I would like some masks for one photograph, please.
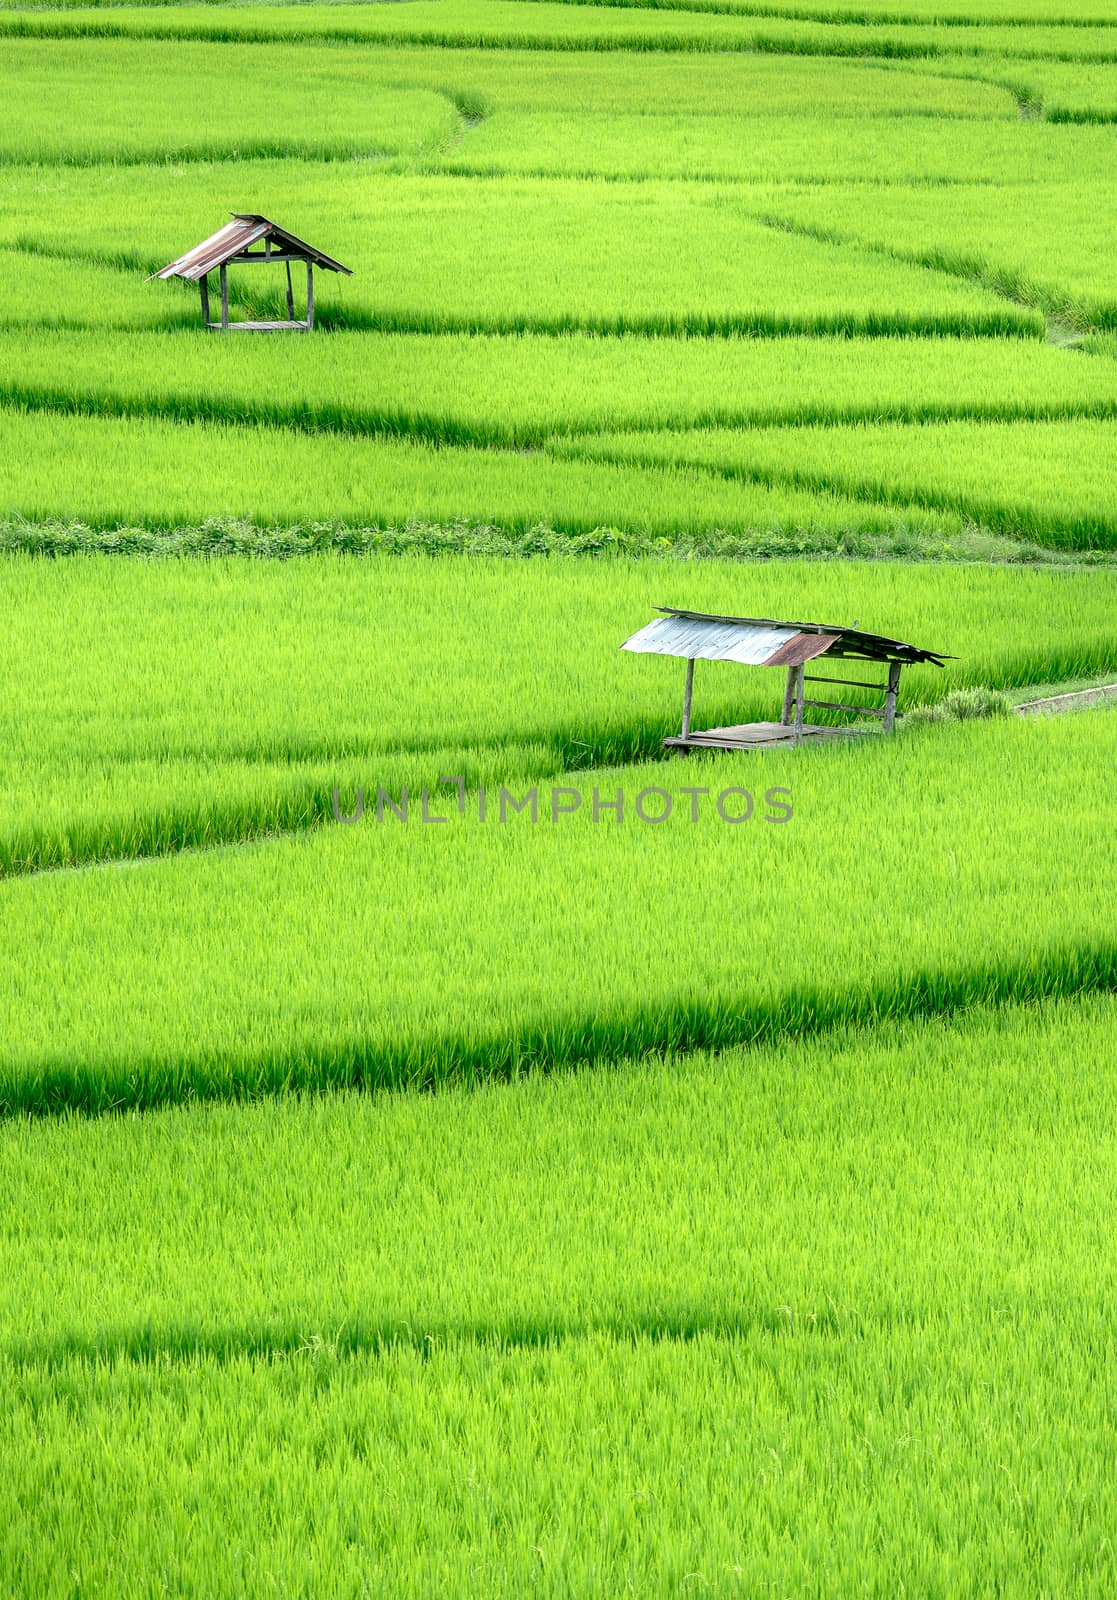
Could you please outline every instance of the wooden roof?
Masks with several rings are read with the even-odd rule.
[[[712,614],[674,608],[656,607],[663,614],[625,641],[621,648],[637,653],[655,653],[690,659],[727,660],[754,665],[795,666],[822,655],[890,662],[911,663],[928,662],[940,666],[950,657],[940,651],[927,649],[847,626]]]
[[[266,241],[279,246],[278,255],[304,259],[324,269],[351,275],[351,270],[330,256],[305,242],[261,214],[233,214],[232,221],[151,276],[160,279],[178,277],[196,282],[208,273],[244,255],[252,245]],[[261,250],[252,260],[265,258]]]

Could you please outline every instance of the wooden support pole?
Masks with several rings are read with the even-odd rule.
[[[228,286],[227,268],[223,263],[220,268],[221,312],[221,323],[222,331],[228,331],[229,321]]]
[[[795,704],[794,719],[794,745],[801,745],[803,735],[804,664],[800,664],[795,668],[794,689]]]
[[[694,658],[688,658],[685,682],[681,736],[684,740],[689,737],[691,725],[691,715],[694,662]]]
[[[210,317],[209,300],[208,279],[208,275],[203,275],[199,281],[202,316],[204,325],[208,327]]]
[[[795,689],[795,680],[796,670],[795,666],[789,666],[788,671],[780,723],[785,726],[791,723]]]
[[[295,320],[292,280],[290,262],[286,262],[286,299],[288,320],[292,322]]]
[[[886,734],[893,732],[901,669],[901,662],[891,662],[889,669],[889,674],[884,707],[882,731]]]
[[[308,333],[313,327],[314,303],[313,282],[313,264],[308,260],[306,265],[307,279],[307,308],[306,325]]]

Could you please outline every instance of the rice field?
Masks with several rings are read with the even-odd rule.
[[[200,342],[190,331],[137,333],[126,340],[90,329],[80,341],[51,329],[22,328],[15,336],[0,333],[0,398],[8,405],[92,415],[261,424],[339,435],[420,437],[433,442],[502,447],[538,447],[553,435],[594,435],[627,430],[689,432],[713,425],[732,428],[886,421],[921,423],[964,418],[997,422],[1111,417],[1117,413],[1117,372],[1105,342],[1070,359],[1053,345],[1013,339],[805,336],[768,340],[744,337],[643,340],[616,336],[366,333],[337,331],[311,341]],[[182,304],[175,314],[192,319],[194,306]]]
[[[3,1291],[5,1475],[0,1560],[39,1593],[63,1592],[75,1564],[100,1589],[149,1580],[183,1591],[234,1584],[242,1592],[359,1591],[362,1581],[413,1594],[493,1592],[678,1589],[697,1570],[713,1590],[778,1582],[815,1594],[826,1584],[873,1592],[919,1575],[929,1592],[979,1594],[993,1583],[1085,1595],[1112,1580],[1105,1530],[1113,1448],[1106,1403],[1107,1220],[1114,1173],[1111,998],[1100,997],[845,1034],[797,1047],[733,1052],[420,1096],[340,1096],[172,1109],[142,1117],[15,1124],[0,1156],[19,1231],[8,1243]],[[23,1544],[16,1531],[32,1507],[52,1524],[52,1539]]]
[[[809,761],[771,755],[756,794],[747,757],[696,774],[620,768],[593,770],[573,784],[530,784],[513,768],[482,804],[467,782],[461,813],[451,783],[402,821],[386,805],[402,798],[368,760],[368,817],[320,834],[235,851],[180,854],[144,866],[17,878],[4,887],[5,934],[0,1034],[0,1104],[9,1114],[63,1107],[129,1109],[176,1099],[353,1084],[375,1087],[635,1055],[657,1047],[714,1046],[873,1016],[1110,985],[1117,975],[1111,940],[1113,887],[1102,842],[1113,825],[1110,773],[1117,719],[1105,711],[1072,724],[1024,719],[963,729],[933,749],[914,732],[865,760],[855,747],[821,751]],[[685,970],[662,930],[685,917],[694,877],[703,883],[704,918],[689,940]],[[874,942],[866,948],[861,907],[831,911],[853,874],[874,910]],[[905,831],[887,831],[896,789],[911,794]],[[682,791],[700,776],[708,804]],[[424,759],[408,791],[434,775]],[[795,827],[778,809],[791,796]],[[733,794],[719,810],[717,784]],[[866,857],[861,829],[877,847]],[[343,815],[357,809],[347,788]],[[913,870],[910,838],[921,842]],[[837,825],[856,814],[859,830]]]
[[[33,1596],[790,1596],[1093,1597],[1113,1589],[1111,1367],[1117,710],[1102,697],[1067,715],[1015,715],[1016,703],[1117,681],[1117,374],[1110,190],[1117,136],[1117,16],[1108,0],[404,0],[394,4],[0,1],[0,439],[0,1593]],[[683,661],[619,649],[660,607],[851,625],[944,653],[904,670],[896,735],[666,761],[683,706]],[[237,211],[265,214],[354,270],[317,273],[315,332],[264,337],[206,332],[196,286],[150,276]],[[779,717],[784,672],[699,660],[691,710],[699,729]],[[232,321],[286,318],[283,273],[232,266]],[[824,657],[807,670],[846,707],[877,704],[864,664]],[[933,722],[915,710],[962,703],[1002,714]]]
[[[1110,540],[1116,506],[1101,510],[1117,487],[1110,464],[1117,434],[1111,421],[1080,420],[1068,423],[959,421],[924,424],[917,428],[891,423],[795,429],[689,432],[684,440],[676,432],[578,438],[562,443],[563,453],[619,462],[634,459],[651,464],[695,465],[745,479],[772,480],[908,504],[921,502],[956,510],[992,528],[1084,549]],[[1101,514],[1096,518],[1082,509],[1086,503],[1096,503]]]
[[[564,772],[653,758],[678,717],[679,676],[670,663],[620,655],[618,644],[666,598],[704,610],[726,609],[742,581],[765,612],[790,599],[803,615],[843,615],[858,606],[955,656],[945,667],[908,670],[908,703],[933,702],[959,686],[981,683],[1004,689],[1117,671],[1111,619],[1117,594],[1114,574],[974,565],[695,563],[665,574],[656,563],[623,559],[573,565],[471,560],[464,578],[450,565],[380,556],[352,560],[325,553],[306,562],[147,563],[100,557],[44,563],[10,558],[3,572],[9,648],[0,669],[3,741],[0,770],[0,874],[153,854],[329,823],[334,787],[436,785],[441,772],[461,773],[473,793],[515,774],[559,783]],[[730,669],[713,666],[698,678],[699,705],[712,723],[771,715],[781,693],[773,673],[740,684]],[[518,615],[532,616],[540,654],[508,659],[493,674],[491,636],[512,637]],[[429,632],[461,604],[460,621],[440,623],[440,660],[429,660]],[[82,618],[102,619],[95,636],[83,636]],[[469,618],[489,617],[491,633],[478,635]],[[1027,648],[1012,632],[1026,618]]]

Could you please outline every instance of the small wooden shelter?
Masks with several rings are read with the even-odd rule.
[[[233,213],[233,220],[152,276],[161,280],[176,277],[199,283],[203,321],[208,329],[225,332],[312,331],[314,319],[313,267],[351,275],[351,269],[260,215]],[[286,296],[287,320],[230,323],[227,269],[231,265],[283,265],[286,270]],[[306,265],[306,317],[296,320],[291,267],[293,262]],[[210,320],[209,274],[216,269],[219,275],[221,310],[220,322]]]
[[[891,734],[895,724],[901,668],[906,664],[926,662],[941,666],[950,656],[849,627],[710,614],[657,606],[662,614],[622,644],[627,651],[675,656],[687,661],[681,734],[664,739],[664,747],[681,753],[691,749],[741,750],[802,743],[803,739],[845,737],[875,730],[850,724],[835,726],[809,724],[803,717],[808,708],[827,709],[878,720],[882,731]],[[691,721],[694,663],[698,659],[787,668],[787,677],[780,720],[693,731]],[[808,674],[805,666],[822,658],[864,661],[888,668],[886,680],[874,682]],[[875,690],[883,696],[883,705],[873,707],[806,697],[805,682],[829,684]]]

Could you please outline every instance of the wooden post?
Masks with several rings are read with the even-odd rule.
[[[201,304],[204,325],[208,328],[210,315],[209,304],[208,275],[203,275],[199,281]]]
[[[223,331],[228,331],[229,321],[227,266],[223,264],[220,269],[221,307],[221,326]]]
[[[690,733],[694,659],[688,657],[684,695],[684,702],[681,735],[682,739],[687,739]]]
[[[799,664],[794,670],[794,689],[795,701],[794,724],[794,744],[797,746],[801,744],[803,736],[803,716],[804,680],[805,668],[804,664]]]
[[[288,321],[295,321],[291,268],[289,259],[286,263],[286,297]]]
[[[306,319],[307,331],[311,331],[313,327],[314,301],[313,288],[313,269],[312,264],[308,259],[307,264],[307,314]]]
[[[795,691],[795,682],[796,670],[795,666],[789,666],[781,716],[781,725],[787,725],[791,723],[792,713]]]
[[[889,667],[889,673],[885,701],[883,721],[883,733],[888,734],[893,732],[901,669],[901,662],[892,662]]]

